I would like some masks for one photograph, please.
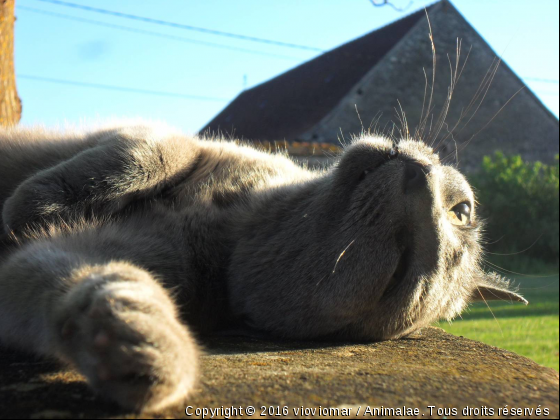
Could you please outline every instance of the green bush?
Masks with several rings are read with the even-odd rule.
[[[488,260],[498,262],[510,270],[522,267],[533,271],[540,263],[558,268],[559,256],[559,172],[558,155],[554,165],[546,165],[540,162],[530,163],[524,162],[519,155],[508,157],[497,151],[493,157],[484,157],[481,170],[471,177],[471,182],[476,191],[480,214],[486,221],[486,248],[489,252]],[[498,256],[494,254],[515,254]]]

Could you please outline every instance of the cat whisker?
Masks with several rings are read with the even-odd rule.
[[[493,318],[498,326],[499,329],[502,336],[503,337],[504,336],[503,331],[499,323],[499,322],[491,308],[478,287],[478,285],[476,288],[482,300],[485,304],[492,315]]]
[[[351,245],[353,245],[356,239],[353,239],[349,244],[342,252],[339,256],[332,271],[332,274],[335,274],[336,269],[340,261],[345,254],[348,249],[349,249]]]

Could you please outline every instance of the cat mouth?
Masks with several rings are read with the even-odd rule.
[[[408,270],[410,266],[412,254],[412,251],[410,247],[406,247],[403,252],[402,252],[395,270],[388,284],[387,285],[383,294],[384,297],[392,294],[397,291],[404,282],[407,276]]]

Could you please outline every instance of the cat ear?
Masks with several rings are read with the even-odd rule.
[[[505,300],[521,302],[527,305],[529,302],[522,296],[514,292],[504,289],[498,288],[494,286],[482,285],[478,285],[471,295],[471,301],[479,301],[486,300],[484,301],[495,300]]]
[[[484,273],[484,277],[473,291],[471,295],[471,301],[505,300],[521,302],[527,305],[529,302],[522,296],[514,291],[510,290],[511,286],[510,281],[495,273],[491,272],[492,273]]]

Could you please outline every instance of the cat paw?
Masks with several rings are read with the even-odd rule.
[[[61,188],[56,184],[56,179],[51,179],[51,177],[41,175],[33,177],[22,183],[8,199],[6,200],[2,209],[2,220],[4,224],[3,228],[6,233],[23,231],[28,227],[35,227],[63,211],[64,207],[64,201],[59,197]]]
[[[85,277],[69,294],[57,317],[56,328],[62,356],[79,369],[86,377],[92,388],[105,398],[111,399],[125,408],[137,411],[156,411],[181,402],[193,388],[196,379],[197,365],[197,349],[186,328],[179,322],[172,302],[160,285],[155,282],[148,273],[125,263],[113,263],[100,267],[91,267],[79,274]]]

